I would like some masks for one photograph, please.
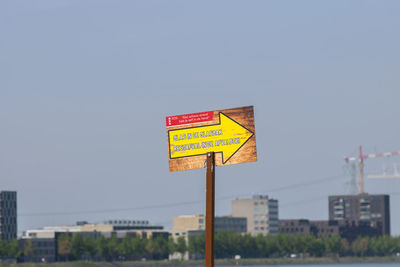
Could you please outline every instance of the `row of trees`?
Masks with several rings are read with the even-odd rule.
[[[231,258],[238,254],[243,258],[256,258],[283,257],[293,254],[300,254],[318,257],[326,255],[349,256],[386,256],[400,253],[400,237],[383,236],[379,237],[360,237],[351,243],[337,235],[326,237],[318,238],[313,235],[300,235],[294,236],[285,234],[272,236],[254,236],[228,232],[219,232],[215,233],[214,249],[216,258]],[[118,239],[114,234],[111,238],[100,237],[95,240],[89,235],[63,233],[58,238],[57,249],[58,260],[104,260],[108,261],[119,260],[132,260],[151,259],[155,260],[166,259],[171,254],[178,252],[182,254],[188,252],[194,255],[204,255],[205,249],[205,235],[190,236],[188,244],[182,236],[175,241],[171,238],[167,239],[161,236],[151,239],[126,236],[122,239]],[[12,258],[17,259],[23,256],[27,259],[35,255],[35,245],[30,239],[24,241],[24,247],[19,248],[17,239],[11,242],[0,241],[0,258]]]
[[[318,238],[313,235],[296,235],[280,234],[273,236],[260,236],[243,235],[226,232],[218,232],[215,236],[214,250],[216,258],[231,258],[236,255],[240,255],[244,258],[255,258],[284,257],[293,254],[300,254],[318,257],[329,255],[344,256],[387,256],[400,253],[400,237],[380,236],[382,237],[360,237],[351,243],[337,235],[326,237]],[[188,250],[192,253],[204,254],[204,244],[205,240],[204,236],[189,237],[189,243]]]
[[[60,260],[104,260],[108,261],[119,260],[133,260],[150,259],[154,260],[167,259],[170,254],[176,252],[182,252],[186,251],[186,243],[184,238],[179,238],[175,243],[172,238],[166,239],[165,237],[159,236],[152,239],[142,238],[138,236],[132,237],[127,235],[122,239],[118,239],[116,235],[114,235],[110,238],[106,238],[101,236],[95,240],[90,235],[83,235],[80,233],[76,233],[71,236],[66,233],[59,236],[58,241],[58,253]]]
[[[255,258],[284,257],[294,253],[319,257],[327,255],[348,256],[386,256],[400,253],[400,237],[383,236],[379,237],[360,237],[351,243],[337,235],[326,237],[318,238],[313,235],[294,235],[283,234],[263,236],[263,235],[254,236],[228,232],[219,232],[215,233],[214,248],[216,258],[231,258],[238,254],[245,258]],[[174,242],[172,238],[167,240],[161,236],[154,239],[143,239],[139,237],[131,237],[127,236],[120,240],[115,236],[108,239],[102,236],[95,241],[89,236],[83,237],[80,233],[76,233],[70,239],[69,234],[59,238],[59,253],[65,260],[72,259],[92,259],[99,257],[104,260],[139,260],[143,258],[156,260],[168,258],[168,255],[176,252],[183,253],[188,252],[194,255],[205,255],[205,235],[190,236],[188,244],[182,236]]]

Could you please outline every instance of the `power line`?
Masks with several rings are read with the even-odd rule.
[[[278,206],[283,207],[299,205],[306,204],[311,202],[315,202],[317,200],[321,200],[326,199],[326,195],[325,195],[323,196],[322,196],[306,199],[300,201],[290,202],[283,203]]]
[[[70,215],[89,214],[112,213],[127,211],[139,210],[152,209],[166,208],[180,206],[191,205],[201,203],[205,200],[194,200],[192,201],[180,202],[142,206],[126,208],[101,209],[97,210],[88,210],[60,212],[55,211],[53,212],[26,213],[17,214],[19,215],[17,216],[26,217],[54,216]],[[269,193],[283,191],[297,188],[324,182],[329,181],[336,181],[335,179],[343,175],[337,175],[320,179],[316,179],[301,183],[294,184],[286,186],[279,187],[272,189],[264,191],[264,194]],[[231,199],[247,196],[250,194],[242,194],[238,195],[232,195],[215,198],[218,200],[222,200]]]

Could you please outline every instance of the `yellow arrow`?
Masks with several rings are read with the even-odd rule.
[[[255,134],[221,112],[219,114],[220,120],[219,124],[187,128],[168,131],[168,137],[170,149],[170,158],[173,159],[201,155],[205,154],[208,152],[218,152],[222,153],[222,159],[224,164]]]

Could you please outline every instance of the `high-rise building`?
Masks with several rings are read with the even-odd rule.
[[[346,224],[353,227],[358,226],[367,226],[377,230],[380,235],[390,235],[390,216],[389,195],[372,195],[364,193],[357,195],[339,195],[329,196],[329,220],[338,221],[341,225]]]
[[[17,193],[14,191],[0,191],[0,231],[1,239],[7,241],[11,241],[17,237]]]
[[[247,199],[237,199],[232,201],[232,217],[247,217],[247,232],[254,235],[261,234],[273,234],[278,233],[279,229],[278,220],[278,200],[268,198],[268,196],[264,195],[255,195],[251,198]]]

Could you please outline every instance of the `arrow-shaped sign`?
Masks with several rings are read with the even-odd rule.
[[[220,121],[219,124],[210,125],[171,130],[168,131],[168,137],[170,149],[170,159],[188,157],[202,155],[212,151],[222,153],[222,159],[224,164],[255,134],[221,112],[219,112]]]

